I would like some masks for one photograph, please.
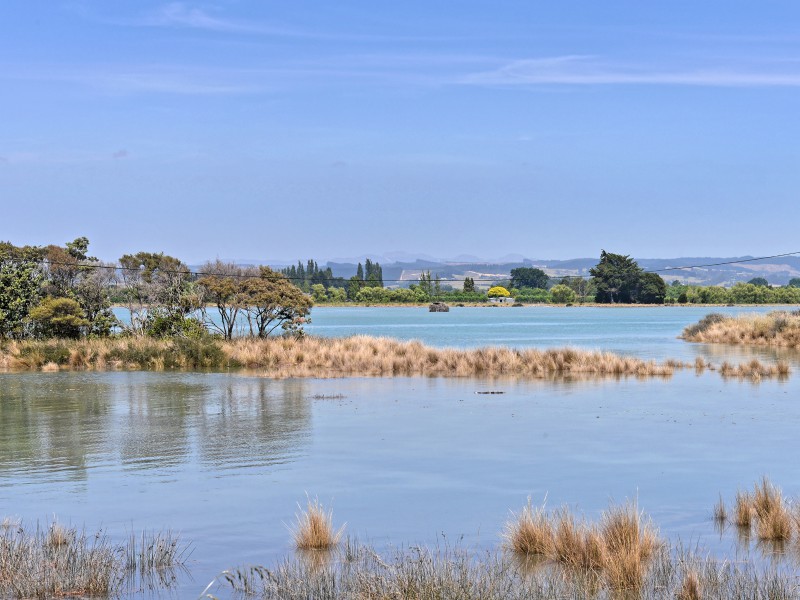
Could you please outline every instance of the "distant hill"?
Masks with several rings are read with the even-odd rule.
[[[493,260],[484,260],[468,255],[456,256],[454,260],[438,259],[434,257],[411,258],[407,253],[396,252],[383,255],[372,255],[329,261],[323,265],[332,268],[334,276],[348,278],[355,275],[358,261],[363,264],[366,257],[381,263],[384,280],[387,286],[404,286],[417,281],[422,271],[430,271],[444,282],[459,288],[465,277],[472,277],[480,287],[487,287],[493,282],[510,278],[511,269],[522,267],[535,267],[543,270],[552,277],[574,276],[589,277],[589,270],[598,263],[598,258],[577,258],[564,260],[523,258],[517,255],[510,255]],[[800,256],[793,256],[688,269],[679,268],[699,265],[710,265],[751,260],[752,256],[737,257],[635,258],[640,266],[647,271],[658,272],[668,284],[675,280],[685,283],[704,285],[732,285],[737,282],[745,282],[755,277],[764,277],[773,285],[785,285],[791,278],[800,277]],[[240,264],[268,264],[277,269],[298,261],[246,259],[234,261]],[[304,264],[308,257],[300,259]],[[318,260],[322,267],[324,261]]]

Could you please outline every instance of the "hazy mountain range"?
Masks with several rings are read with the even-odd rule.
[[[516,254],[512,254],[490,259],[465,254],[446,258],[397,251],[351,257],[332,258],[324,261],[315,257],[320,267],[330,266],[335,276],[349,278],[355,274],[358,262],[363,263],[368,258],[381,264],[386,286],[402,285],[416,281],[422,271],[428,271],[446,281],[458,282],[469,276],[482,283],[509,278],[511,269],[519,267],[534,267],[542,269],[552,277],[575,276],[588,277],[590,268],[597,264],[598,258],[577,258],[564,260],[550,259],[532,259]],[[800,256],[790,256],[753,260],[753,256],[731,257],[634,258],[644,270],[657,272],[669,283],[676,280],[686,283],[709,285],[731,285],[740,281],[747,281],[755,277],[765,277],[772,285],[785,285],[791,278],[800,277]],[[274,268],[282,268],[298,261],[267,259],[227,259],[242,265],[268,264]],[[299,261],[305,264],[309,258],[303,258]]]

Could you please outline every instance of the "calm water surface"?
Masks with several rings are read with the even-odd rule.
[[[27,521],[53,519],[122,536],[130,530],[174,528],[195,544],[187,573],[173,595],[195,598],[220,570],[245,563],[272,564],[291,552],[287,527],[307,492],[334,506],[335,521],[348,523],[348,532],[381,548],[412,543],[435,543],[442,535],[472,547],[496,547],[509,509],[519,510],[529,496],[552,507],[568,504],[594,518],[613,500],[636,498],[669,538],[699,545],[718,555],[734,556],[738,551],[732,532],[716,533],[709,517],[720,492],[731,502],[736,490],[767,474],[792,495],[800,489],[800,474],[793,454],[800,415],[798,375],[786,382],[766,381],[759,384],[724,380],[715,373],[678,373],[669,380],[612,380],[570,383],[407,378],[388,379],[272,380],[249,373],[0,373],[0,515],[20,516]],[[445,315],[406,309],[316,309],[313,332],[324,336],[363,333],[422,339],[435,345],[574,345],[613,349],[648,357],[691,357],[736,358],[742,352],[676,341],[680,329],[708,311],[691,309],[503,309],[456,309]],[[478,391],[503,391],[501,395],[480,395]]]

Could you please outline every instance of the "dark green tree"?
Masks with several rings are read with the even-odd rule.
[[[25,336],[26,319],[31,308],[39,301],[45,279],[42,264],[45,250],[37,247],[17,247],[7,242],[0,242],[0,338],[10,337],[17,338]]]
[[[667,294],[667,289],[664,280],[656,273],[645,272],[640,275],[638,301],[644,304],[663,304]]]
[[[357,271],[356,276],[360,281],[364,281],[364,271],[361,263],[359,262],[357,267]]]
[[[537,268],[521,267],[510,270],[511,275],[510,286],[517,289],[526,288],[532,288],[547,289],[549,282],[549,276],[545,272]]]
[[[77,301],[70,298],[56,298],[48,297],[30,311],[29,318],[34,325],[35,331],[39,336],[78,339],[82,334],[83,330],[89,326],[90,322],[84,316],[83,309]]]
[[[470,277],[465,277],[463,285],[463,292],[467,293],[471,293],[475,292],[475,286],[474,279]]]
[[[793,287],[800,288],[800,278],[793,278],[788,282],[787,287]]]
[[[637,294],[642,270],[630,256],[610,253],[602,249],[599,263],[589,271],[597,290],[596,297],[596,303],[632,303],[637,301]]]
[[[746,282],[748,283],[756,286],[765,287],[770,287],[769,283],[765,278],[761,277],[756,277]]]

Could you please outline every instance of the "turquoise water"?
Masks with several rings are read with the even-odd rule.
[[[763,561],[761,549],[738,547],[734,532],[717,533],[709,517],[720,492],[731,503],[737,490],[767,474],[793,496],[800,488],[794,449],[800,415],[798,374],[784,382],[764,381],[757,385],[690,371],[662,380],[621,379],[590,382],[518,382],[503,380],[400,378],[392,379],[272,380],[252,374],[196,373],[0,373],[0,513],[31,521],[54,518],[121,537],[131,530],[173,527],[194,543],[188,574],[181,574],[175,597],[196,597],[221,570],[243,564],[274,564],[292,551],[287,527],[307,493],[332,506],[336,523],[347,522],[347,533],[380,547],[459,540],[468,547],[495,548],[508,513],[522,507],[528,496],[553,508],[565,503],[595,519],[611,500],[635,498],[667,537],[729,557],[747,555]],[[738,356],[738,352],[675,340],[682,327],[706,313],[695,309],[456,309],[442,316],[417,309],[332,309],[315,309],[314,334],[395,333],[396,337],[417,338],[436,345],[484,345],[514,338],[515,344],[564,345],[611,348],[649,357],[711,355],[717,360]]]

